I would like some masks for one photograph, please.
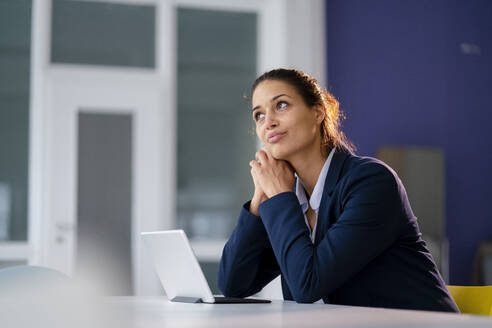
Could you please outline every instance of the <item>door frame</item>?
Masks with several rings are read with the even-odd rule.
[[[145,94],[153,103],[147,105],[146,110],[152,113],[154,120],[146,119],[146,124],[153,124],[154,133],[146,138],[156,142],[151,145],[137,141],[143,116],[133,113],[132,198],[132,272],[134,291],[136,295],[154,294],[158,283],[155,274],[143,268],[148,268],[140,236],[140,231],[171,229],[174,225],[174,170],[174,161],[167,160],[174,158],[175,146],[174,107],[169,72],[163,67],[171,67],[169,54],[160,52],[164,47],[156,35],[156,68],[134,68],[50,63],[51,1],[33,0],[31,103],[29,237],[29,264],[52,267],[69,274],[73,268],[76,241],[74,237],[73,224],[76,220],[77,138],[77,110],[69,107],[71,117],[64,120],[70,125],[71,145],[67,147],[70,159],[66,168],[70,196],[65,210],[67,221],[63,223],[64,227],[72,236],[69,240],[68,252],[72,254],[70,260],[62,265],[53,262],[53,241],[55,237],[53,214],[60,210],[55,199],[57,175],[64,172],[55,172],[53,132],[52,128],[57,119],[54,108],[60,100],[60,90],[93,94],[79,108],[103,108],[103,111],[115,112],[114,108],[130,108],[121,102],[101,96],[101,92],[124,92],[124,96]],[[154,4],[157,18],[162,15],[160,1],[126,0],[111,2],[142,4]],[[167,27],[156,20],[156,34],[161,36],[169,32]],[[143,164],[142,152],[154,155]],[[146,172],[153,172],[152,177]]]
[[[50,181],[46,206],[50,217],[45,222],[46,237],[43,242],[47,255],[45,264],[68,274],[72,273],[76,258],[77,197],[78,115],[81,112],[120,114],[132,114],[132,195],[131,252],[134,293],[142,290],[152,276],[144,278],[142,261],[144,252],[140,234],[143,231],[169,229],[161,218],[172,216],[173,206],[172,185],[165,183],[164,175],[170,171],[163,162],[163,158],[170,156],[173,148],[172,142],[161,136],[163,117],[166,113],[162,110],[160,90],[156,79],[151,76],[134,76],[130,78],[126,72],[121,74],[79,71],[54,70],[49,75],[46,86],[47,106],[45,113],[47,121],[46,148],[46,155],[51,161],[51,165],[47,167],[47,176],[51,177]],[[61,245],[56,242],[59,237],[67,240]]]

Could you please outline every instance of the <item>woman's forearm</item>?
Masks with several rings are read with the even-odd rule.
[[[251,214],[248,210],[248,204],[245,204],[238,221],[238,223],[231,236],[224,248],[219,266],[218,279],[218,284],[219,288],[225,296],[229,296],[244,297],[252,295],[262,289],[265,285],[276,277],[280,272],[279,268],[274,256],[263,224],[259,218]]]

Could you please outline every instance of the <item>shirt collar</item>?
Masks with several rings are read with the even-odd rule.
[[[312,194],[309,201],[309,205],[313,210],[317,211],[320,205],[326,178],[335,149],[334,147],[330,153],[325,162],[319,176]],[[308,208],[308,202],[307,198],[302,181],[296,174],[297,179],[296,186],[296,195],[304,213]]]

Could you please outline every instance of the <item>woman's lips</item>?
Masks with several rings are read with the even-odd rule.
[[[268,142],[270,143],[274,143],[278,141],[278,140],[284,136],[285,136],[286,133],[278,133],[268,138]]]

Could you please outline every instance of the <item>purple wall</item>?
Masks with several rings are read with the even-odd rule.
[[[492,113],[492,1],[486,0],[399,0],[327,0],[327,33],[328,87],[340,101],[347,118],[343,128],[358,148],[358,154],[374,156],[380,145],[410,145],[439,147],[445,150],[446,161],[446,230],[450,245],[450,284],[467,284],[471,282],[473,256],[479,241],[492,238],[492,167]],[[463,42],[480,46],[480,54],[464,54],[459,47]]]

